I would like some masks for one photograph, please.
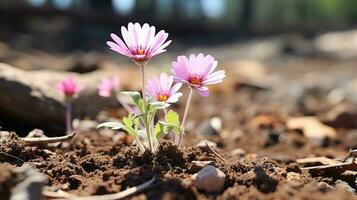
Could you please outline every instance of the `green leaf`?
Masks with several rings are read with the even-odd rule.
[[[180,125],[179,116],[175,111],[171,110],[169,110],[165,116],[165,122],[169,124],[173,124],[178,126]]]
[[[106,122],[99,124],[97,127],[97,129],[102,128],[110,128],[114,130],[117,130],[125,128],[123,127],[125,126],[121,123],[115,122]]]
[[[157,110],[166,108],[170,106],[170,104],[163,102],[151,102],[150,105],[152,106]]]
[[[133,123],[132,119],[130,118],[130,114],[129,117],[125,117],[122,119],[125,126],[132,127]]]
[[[161,123],[156,123],[155,127],[154,128],[154,134],[156,139],[158,140],[162,138],[167,132],[165,129],[165,126]]]
[[[143,101],[141,96],[139,92],[135,91],[125,91],[121,92],[122,94],[130,96],[133,100],[136,106],[140,108],[140,102]]]

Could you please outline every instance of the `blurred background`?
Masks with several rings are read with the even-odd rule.
[[[121,25],[126,25],[130,21],[142,23],[146,22],[165,30],[170,33],[170,38],[175,39],[172,48],[179,51],[190,46],[232,44],[232,42],[243,41],[258,37],[282,34],[296,34],[290,43],[299,42],[303,39],[308,39],[327,31],[351,29],[357,24],[357,2],[353,0],[1,0],[0,5],[0,21],[1,27],[0,40],[5,42],[13,48],[21,51],[33,48],[53,53],[72,52],[77,50],[88,51],[102,51],[106,49],[105,43],[110,32],[119,33]],[[293,47],[287,47],[285,51],[294,50]]]
[[[169,39],[173,40],[166,53],[154,58],[150,64],[159,69],[168,69],[177,55],[203,52],[212,54],[220,62],[220,66],[228,71],[225,89],[239,91],[242,86],[265,92],[268,87],[270,91],[251,104],[251,99],[246,102],[250,110],[258,109],[251,116],[264,112],[265,101],[274,102],[265,110],[279,112],[285,115],[322,115],[333,106],[343,101],[348,101],[356,105],[357,99],[357,82],[355,75],[357,71],[357,0],[351,0],[0,0],[0,61],[13,67],[32,71],[37,70],[47,70],[77,72],[82,74],[108,68],[131,69],[133,65],[128,59],[109,50],[105,43],[112,32],[120,35],[120,27],[132,22],[147,23],[156,26],[157,30],[164,29],[169,33]],[[37,127],[54,130],[52,124],[57,122],[63,127],[64,106],[59,112],[56,108],[59,104],[55,104],[52,110],[40,110],[36,106],[51,105],[53,92],[47,95],[51,101],[43,103],[42,100],[23,103],[24,99],[31,99],[38,94],[27,90],[12,95],[21,100],[16,101],[8,94],[15,89],[6,85],[12,79],[0,68],[0,85],[4,85],[0,90],[1,94],[9,97],[6,101],[0,99],[0,126],[18,130],[19,124],[27,131]],[[83,118],[88,115],[92,120],[97,112],[85,110],[80,105],[87,106],[86,102],[77,106],[76,116]],[[216,115],[222,110],[214,110],[195,116],[198,120]],[[236,118],[227,115],[225,121],[231,129],[235,129]],[[226,105],[229,109],[239,107],[237,100]],[[31,117],[32,112],[49,114],[35,118]],[[9,108],[11,103],[18,106],[18,110]],[[136,84],[130,78],[129,87]],[[132,79],[132,74],[121,73]],[[35,88],[40,87],[44,83],[38,82]],[[242,99],[242,93],[237,93],[237,98]],[[18,72],[7,71],[12,76]],[[216,88],[213,93],[223,91]],[[210,100],[202,100],[205,105]],[[30,74],[29,77],[41,77]],[[26,117],[23,113],[30,113]]]

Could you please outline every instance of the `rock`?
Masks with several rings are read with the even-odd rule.
[[[239,148],[232,150],[231,153],[232,156],[244,156],[246,153],[246,151],[240,148]]]
[[[351,30],[349,31],[339,31],[323,34],[315,39],[313,42],[317,51],[321,53],[332,57],[341,59],[357,57],[357,30]]]
[[[192,161],[190,167],[189,166],[189,171],[192,173],[198,172],[200,170],[204,167],[208,165],[213,165],[214,162],[212,161]]]
[[[71,175],[69,178],[69,185],[70,189],[77,189],[82,183],[82,181],[81,176],[77,175]]]
[[[216,148],[217,146],[217,144],[211,141],[207,140],[202,140],[195,146],[200,147],[206,147],[207,145],[211,147]]]
[[[310,142],[316,145],[320,146],[324,146],[328,140],[332,139],[333,140],[337,138],[337,133],[335,129],[322,123],[315,117],[295,117],[297,118],[292,118],[287,121],[286,125],[288,129],[293,130],[302,130],[304,135],[308,138],[309,138]]]
[[[234,66],[232,71],[230,72],[234,75],[231,76],[235,78],[235,80],[231,80],[230,87],[232,88],[232,86],[237,90],[246,89],[250,89],[256,91],[266,90],[269,89],[266,76],[267,74],[266,66],[261,62],[256,60],[245,59],[241,59],[235,61],[231,63],[229,63],[229,66]],[[230,81],[230,79],[227,80]]]
[[[253,171],[255,174],[255,179],[257,186],[258,190],[265,193],[271,192],[275,191],[277,186],[279,182],[276,178],[271,177],[267,175],[262,166],[258,165],[254,167]]]
[[[18,173],[24,174],[26,176],[25,180],[18,184],[14,189],[10,198],[10,200],[35,200],[42,199],[42,190],[46,183],[46,178],[31,167],[28,165],[22,165],[24,166],[15,169],[15,172]]]
[[[300,174],[293,172],[288,172],[287,175],[287,181],[292,182],[301,182],[301,178]]]
[[[64,78],[69,73],[45,70],[31,71],[26,71],[4,64],[0,64],[0,94],[2,98],[0,98],[0,114],[9,120],[15,120],[16,122],[38,127],[53,131],[63,131],[65,126],[65,106],[63,96],[55,88],[55,84]],[[94,118],[103,107],[117,105],[114,99],[98,97],[97,92],[97,85],[102,77],[112,76],[114,72],[98,71],[93,72],[81,75],[75,74],[77,81],[87,87],[74,101],[73,112],[75,117],[86,116]]]
[[[357,111],[354,107],[343,104],[339,104],[329,111],[326,116],[326,120],[328,124],[334,127],[339,128],[349,128],[353,129],[357,128]]]
[[[201,135],[215,135],[219,134],[222,128],[222,121],[221,119],[217,117],[214,117],[208,121],[205,121],[198,126],[197,131],[194,131],[197,133]]]
[[[218,169],[213,166],[207,165],[209,166],[206,166],[196,174],[192,175],[193,184],[199,189],[204,190],[207,192],[217,192],[221,191],[223,187],[225,182],[226,176],[222,171]]]
[[[343,188],[349,191],[354,194],[355,193],[355,189],[354,189],[346,182],[341,180],[337,180],[335,183],[337,188],[338,187]]]
[[[334,188],[332,186],[325,182],[319,182],[317,186],[320,191],[325,192],[332,190]]]

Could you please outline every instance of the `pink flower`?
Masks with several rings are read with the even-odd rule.
[[[57,89],[61,92],[67,97],[70,98],[81,92],[85,87],[82,85],[77,84],[73,75],[68,75],[65,79],[59,82],[56,86]]]
[[[213,72],[217,66],[217,61],[213,57],[209,55],[205,56],[203,54],[199,54],[196,56],[192,54],[189,59],[185,56],[179,56],[176,62],[173,62],[172,73],[176,82],[186,83],[193,88],[197,89],[201,96],[206,97],[209,95],[208,87],[206,85],[214,84],[222,82],[225,77],[225,71],[223,70]]]
[[[110,97],[114,92],[118,92],[119,91],[120,81],[118,77],[113,77],[112,79],[108,78],[103,78],[100,83],[98,87],[99,93],[100,96],[105,97]]]
[[[153,96],[157,102],[158,101],[170,103],[174,103],[178,101],[178,98],[182,96],[182,93],[178,92],[182,85],[181,83],[177,83],[173,85],[173,77],[169,76],[165,73],[161,73],[159,78],[155,77],[153,77],[147,81],[146,88],[146,95],[149,96]]]
[[[115,41],[107,41],[107,45],[114,51],[123,55],[127,56],[133,60],[137,62],[143,62],[147,61],[154,56],[162,53],[166,51],[166,47],[171,43],[172,40],[165,42],[168,37],[168,33],[162,30],[155,34],[155,26],[150,26],[146,23],[142,26],[138,23],[134,24],[130,22],[127,29],[123,25],[121,28],[121,32],[123,40],[119,38],[116,34],[112,33],[111,38]]]

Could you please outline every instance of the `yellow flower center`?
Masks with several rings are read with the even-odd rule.
[[[190,84],[198,86],[202,84],[202,78],[194,76],[190,78],[189,77],[189,82]]]
[[[138,54],[140,55],[144,55],[144,50],[140,48],[139,47]]]
[[[160,95],[157,97],[158,101],[164,102],[167,101],[168,97],[167,95]]]

